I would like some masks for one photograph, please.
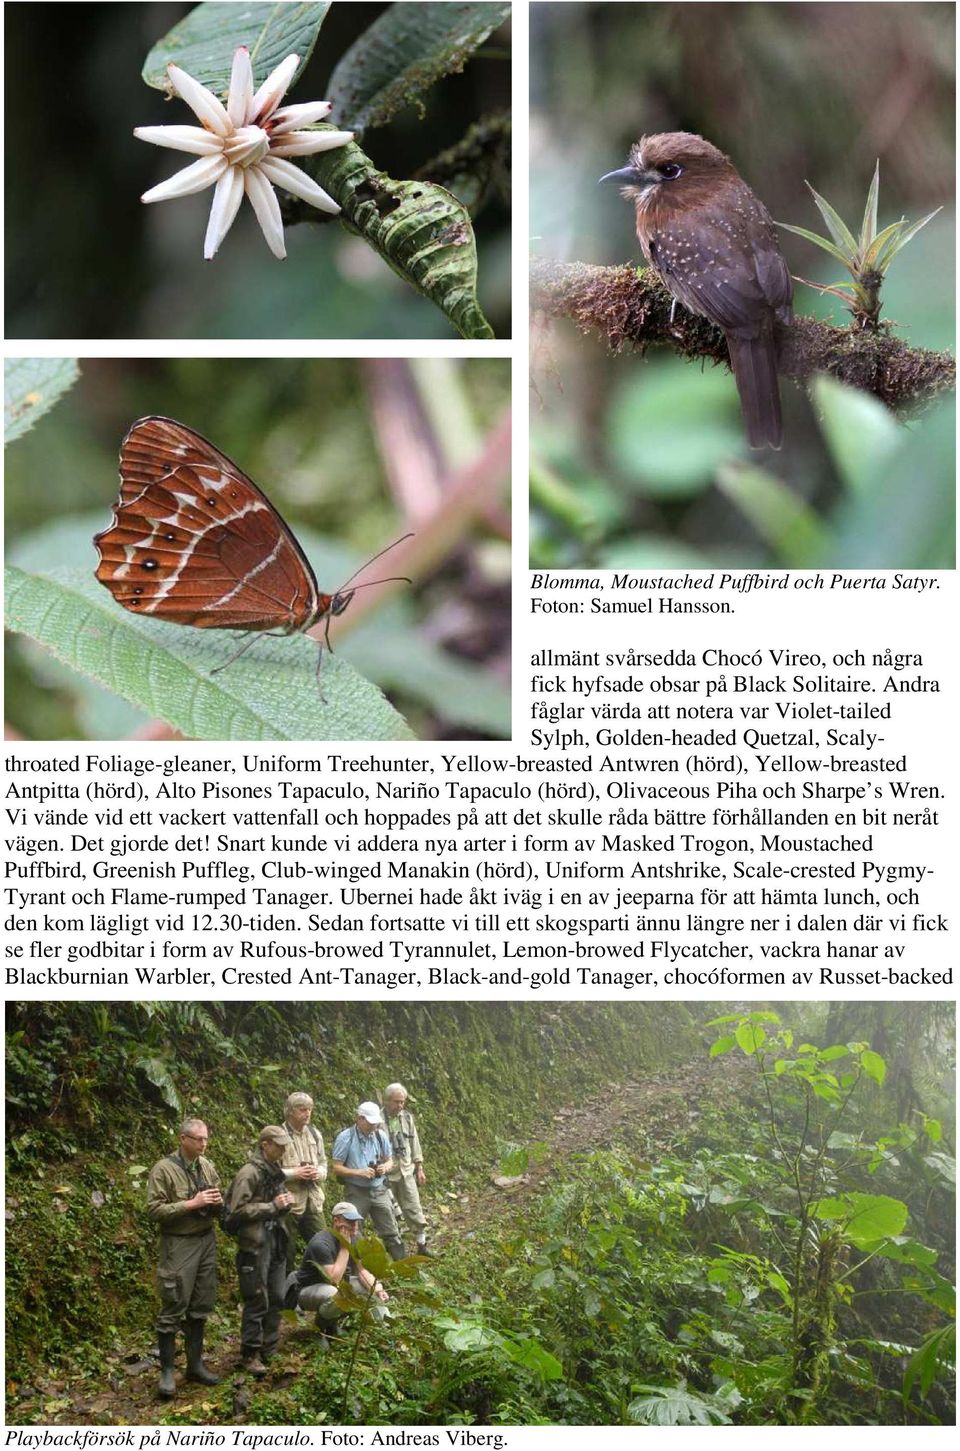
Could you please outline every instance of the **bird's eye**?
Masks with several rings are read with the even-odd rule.
[[[682,173],[682,167],[675,163],[666,163],[659,168],[661,176],[667,180],[672,180],[678,178]]]

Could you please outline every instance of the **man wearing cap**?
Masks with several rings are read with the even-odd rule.
[[[285,1149],[281,1163],[288,1191],[293,1195],[293,1203],[285,1222],[288,1238],[287,1265],[291,1270],[296,1262],[297,1238],[307,1242],[323,1228],[324,1184],[327,1177],[328,1167],[322,1136],[311,1122],[314,1100],[306,1092],[293,1092],[286,1099],[284,1126],[291,1140],[290,1145]]]
[[[359,1235],[363,1217],[352,1203],[341,1200],[332,1210],[332,1230],[323,1230],[312,1237],[304,1253],[302,1265],[287,1278],[286,1307],[316,1311],[316,1326],[327,1336],[338,1335],[338,1319],[348,1311],[334,1302],[344,1275],[355,1294],[371,1299],[369,1314],[379,1321],[390,1314],[385,1308],[390,1296],[373,1274],[354,1260],[349,1248]]]
[[[416,1254],[427,1254],[426,1238],[427,1225],[418,1190],[426,1181],[422,1151],[414,1116],[406,1107],[408,1095],[404,1084],[397,1082],[387,1086],[384,1091],[385,1122],[390,1136],[394,1166],[388,1176],[388,1184],[401,1210],[405,1224],[416,1232]]]
[[[213,1163],[203,1155],[208,1143],[207,1124],[196,1118],[187,1118],[180,1127],[178,1151],[156,1162],[147,1180],[147,1205],[149,1217],[160,1226],[158,1277],[161,1306],[156,1322],[161,1370],[158,1392],[161,1399],[172,1399],[176,1393],[174,1372],[176,1333],[183,1326],[188,1378],[206,1385],[217,1385],[220,1379],[207,1369],[202,1358],[205,1321],[215,1306],[217,1287],[217,1267],[215,1227],[223,1201],[219,1177]]]
[[[257,1378],[264,1376],[279,1341],[279,1325],[285,1289],[287,1237],[283,1222],[293,1202],[293,1196],[287,1189],[281,1163],[291,1138],[284,1127],[269,1124],[260,1130],[257,1150],[235,1176],[229,1192],[225,1224],[236,1236],[238,1244],[236,1265],[243,1307],[241,1326],[241,1367]]]
[[[335,1175],[342,1183],[349,1200],[361,1214],[370,1218],[391,1257],[396,1260],[404,1257],[404,1249],[394,1214],[386,1176],[393,1167],[390,1143],[383,1125],[383,1119],[379,1106],[370,1100],[358,1105],[355,1124],[341,1131],[335,1139],[332,1154],[332,1165]]]

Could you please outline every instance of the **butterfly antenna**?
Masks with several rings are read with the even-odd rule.
[[[408,532],[384,548],[361,564],[345,582],[337,589],[336,593],[341,594],[359,574],[375,561],[401,544],[408,538],[414,537],[412,532]],[[384,580],[382,581],[372,581],[368,583],[384,583],[393,581]]]
[[[360,589],[393,582],[402,582],[412,585],[413,581],[410,577],[402,576],[395,576],[393,577],[386,577],[370,581],[365,581],[359,585],[353,586],[351,593],[355,593]],[[337,594],[342,594],[345,587],[342,585]]]

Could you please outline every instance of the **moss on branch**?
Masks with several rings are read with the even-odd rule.
[[[630,347],[643,351],[650,345],[666,345],[682,357],[728,362],[726,343],[720,328],[674,304],[670,293],[654,274],[630,266],[606,267],[536,258],[530,264],[531,307],[549,318],[568,318],[584,333],[596,335],[615,351]],[[955,387],[956,361],[951,354],[912,347],[885,332],[873,333],[832,325],[800,316],[788,327],[778,327],[780,373],[800,383],[817,373],[825,373],[875,396],[896,412],[911,411]]]

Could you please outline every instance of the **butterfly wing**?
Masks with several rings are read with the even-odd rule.
[[[95,575],[121,605],[135,613],[195,627],[293,632],[308,628],[316,619],[321,598],[310,566],[294,536],[260,489],[229,459],[194,430],[171,419],[153,416],[137,420],[122,441],[120,459],[121,490],[111,526],[93,539],[101,556]]]

